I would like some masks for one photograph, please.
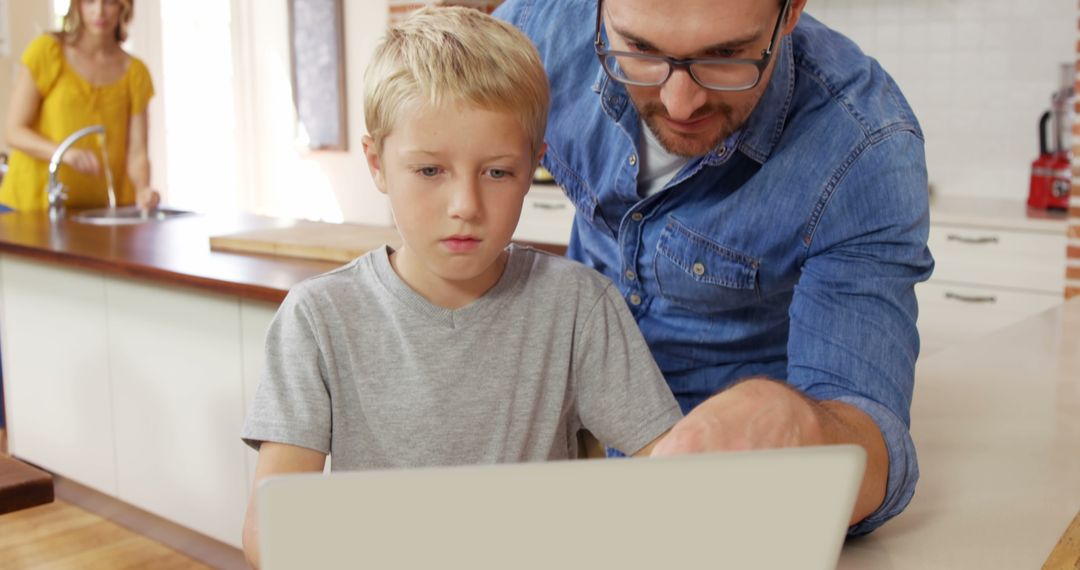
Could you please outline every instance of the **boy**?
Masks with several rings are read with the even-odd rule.
[[[334,470],[346,470],[569,459],[577,456],[577,432],[584,427],[606,444],[629,454],[647,455],[656,442],[682,415],[622,298],[609,280],[579,263],[509,244],[541,154],[548,107],[548,84],[535,47],[510,25],[468,8],[425,9],[389,31],[365,76],[366,157],[378,189],[388,195],[403,245],[399,250],[377,249],[339,269],[299,284],[288,295],[268,331],[266,372],[243,432],[244,440],[260,450],[255,481],[279,473],[322,470],[328,453]],[[243,541],[250,561],[257,562],[253,501],[249,506]]]

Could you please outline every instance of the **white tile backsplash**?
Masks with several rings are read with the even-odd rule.
[[[919,118],[927,138],[927,160],[931,182],[941,194],[972,194],[1024,200],[1027,196],[1030,167],[1038,152],[1037,125],[1040,114],[1049,107],[1051,93],[1058,85],[1060,64],[1076,61],[1077,23],[1079,14],[1076,3],[1063,0],[813,0],[807,3],[807,12],[853,39],[897,80]]]

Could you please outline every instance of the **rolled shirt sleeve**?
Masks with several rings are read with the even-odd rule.
[[[864,150],[844,173],[841,182],[830,196],[810,244],[790,310],[788,382],[816,399],[847,402],[866,413],[879,427],[888,450],[889,468],[886,495],[879,509],[848,531],[852,534],[866,534],[901,512],[912,498],[919,475],[916,453],[909,431],[915,365],[919,351],[915,284],[928,278],[934,264],[926,243],[928,232],[928,201],[922,157],[922,140],[913,134],[900,132],[877,145]],[[868,215],[883,204],[891,204],[896,215],[887,217]],[[828,223],[829,217],[844,217],[849,223]],[[865,220],[853,225],[849,220]]]

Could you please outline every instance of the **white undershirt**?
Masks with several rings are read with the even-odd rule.
[[[687,163],[689,159],[671,153],[664,149],[652,131],[643,123],[642,128],[644,135],[645,143],[639,150],[639,159],[640,165],[637,182],[638,195],[644,199],[662,190],[667,183],[671,181]]]

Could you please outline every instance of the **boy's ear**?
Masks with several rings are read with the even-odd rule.
[[[380,157],[374,141],[370,135],[364,135],[362,138],[362,145],[366,160],[370,170],[373,179],[379,191],[385,194],[386,190],[385,178]]]

